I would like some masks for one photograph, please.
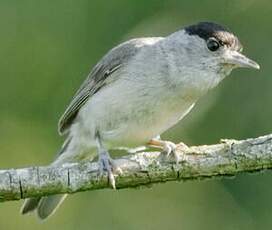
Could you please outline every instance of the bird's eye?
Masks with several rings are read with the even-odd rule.
[[[207,42],[207,46],[210,51],[215,51],[219,49],[220,45],[218,41],[214,38],[209,38]]]

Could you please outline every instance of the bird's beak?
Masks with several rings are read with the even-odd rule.
[[[252,60],[248,58],[242,54],[236,51],[230,51],[225,55],[224,59],[224,63],[226,64],[230,64],[233,65],[237,67],[244,67],[249,68],[260,69],[260,68],[259,64]]]

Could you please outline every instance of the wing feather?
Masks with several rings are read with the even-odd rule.
[[[109,51],[101,60],[92,70],[88,76],[74,96],[71,102],[59,120],[58,128],[60,135],[67,133],[70,127],[77,115],[79,111],[82,107],[89,99],[93,95],[100,90],[106,85],[113,80],[111,77],[113,72],[117,71],[121,68],[134,56],[135,56],[144,45],[150,45],[145,38],[141,39],[133,39],[127,42],[123,43]]]

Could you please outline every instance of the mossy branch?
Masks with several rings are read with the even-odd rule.
[[[124,188],[140,186],[169,181],[173,181],[197,179],[210,178],[225,176],[234,176],[239,173],[246,172],[260,171],[272,168],[272,134],[261,137],[239,141],[233,140],[222,140],[220,144],[191,147],[186,151],[186,160],[176,164],[173,159],[165,157],[158,152],[142,152],[126,156],[116,160],[117,165],[122,169],[123,175],[116,175],[116,188]],[[17,200],[32,197],[64,193],[74,193],[82,191],[109,188],[107,175],[99,176],[97,163],[86,162],[79,164],[68,164],[61,167],[35,167],[20,169],[16,169],[0,170],[0,202],[12,200]],[[181,154],[179,148],[177,154]]]

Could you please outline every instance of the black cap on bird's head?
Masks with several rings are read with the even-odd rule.
[[[196,35],[202,38],[206,41],[210,38],[215,38],[221,45],[225,45],[232,48],[233,49],[238,51],[242,50],[242,46],[238,38],[226,28],[218,24],[210,22],[200,22],[200,23],[186,27],[185,30],[188,34],[192,35]]]
[[[235,67],[247,67],[252,68],[259,69],[259,65],[245,56],[241,54],[242,50],[242,46],[238,38],[226,28],[218,24],[211,22],[200,22],[200,23],[189,26],[185,28],[185,32],[190,35],[199,37],[205,40],[207,47],[211,52],[215,52],[224,49],[225,51],[220,54],[222,56],[223,64],[229,64]]]

